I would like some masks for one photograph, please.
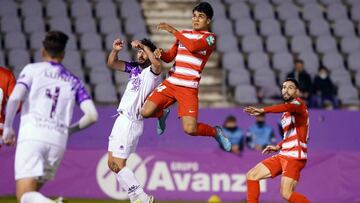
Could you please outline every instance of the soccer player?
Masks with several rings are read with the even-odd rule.
[[[51,180],[54,176],[63,156],[69,135],[87,127],[97,120],[97,112],[94,104],[80,79],[75,76],[61,64],[65,54],[65,47],[69,37],[60,31],[50,31],[46,35],[42,43],[41,53],[44,62],[33,63],[26,65],[21,72],[14,89],[7,104],[3,138],[5,144],[10,145],[15,145],[15,134],[13,128],[13,123],[18,104],[22,101],[23,103],[15,159],[16,196],[20,203],[51,203],[55,202],[38,192],[46,181]],[[75,103],[79,105],[84,114],[79,121],[71,125],[70,124]],[[56,202],[62,202],[59,198]]]
[[[222,146],[227,151],[231,151],[231,143],[223,134],[221,127],[217,126],[215,127],[202,123],[198,122],[198,89],[202,71],[210,55],[215,47],[215,34],[208,31],[213,15],[213,10],[210,4],[206,2],[202,2],[193,9],[192,25],[193,29],[180,31],[165,23],[159,23],[158,29],[166,31],[174,35],[176,38],[174,45],[166,52],[162,52],[161,59],[165,62],[169,63],[175,59],[175,63],[169,72],[169,77],[153,91],[145,103],[141,113],[145,118],[152,117],[158,117],[158,134],[162,134],[165,129],[165,121],[169,111],[165,108],[178,101],[178,116],[182,118],[182,123],[185,133],[194,136],[209,136],[214,137]]]
[[[154,197],[145,193],[142,187],[132,171],[126,166],[126,162],[131,153],[135,152],[138,141],[143,132],[143,118],[139,112],[146,98],[160,83],[162,78],[161,73],[160,51],[156,50],[156,46],[151,41],[147,39],[132,41],[132,47],[138,49],[136,58],[136,62],[127,62],[118,59],[118,54],[122,49],[124,45],[124,41],[117,39],[113,42],[113,48],[108,58],[108,66],[112,69],[129,73],[129,81],[117,110],[119,114],[113,126],[112,132],[109,137],[108,154],[108,167],[115,173],[116,177],[124,191],[127,191],[131,202],[134,203],[150,203],[154,202]]]
[[[15,76],[13,75],[11,71],[4,67],[0,67],[0,79],[1,77],[0,84],[0,138],[2,137],[3,131],[3,126],[5,119],[5,110],[6,104],[15,85],[16,81]],[[0,148],[1,146],[1,141],[0,143]]]
[[[284,139],[277,145],[268,145],[263,151],[264,154],[280,151],[278,154],[264,160],[253,168],[247,173],[247,197],[248,203],[257,203],[259,198],[260,189],[259,188],[259,180],[263,179],[272,178],[282,174],[281,183],[281,188],[280,193],[284,199],[291,203],[307,203],[310,201],[304,196],[294,191],[295,189],[300,177],[301,170],[305,167],[307,159],[307,148],[309,121],[308,111],[305,102],[299,98],[299,84],[295,79],[289,78],[282,84],[282,93],[284,104],[276,105],[263,108],[256,108],[251,106],[244,108],[244,111],[251,115],[255,116],[267,113],[283,113],[281,120],[282,126],[284,133],[283,135]]]

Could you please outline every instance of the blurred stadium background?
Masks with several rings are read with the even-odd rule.
[[[207,0],[214,7],[215,15],[211,29],[217,36],[217,47],[203,72],[200,90],[200,105],[206,114],[199,118],[214,124],[221,124],[226,116],[233,113],[240,118],[239,123],[243,129],[253,121],[242,113],[240,107],[246,104],[266,105],[280,102],[280,85],[288,73],[293,70],[293,61],[298,58],[304,61],[306,71],[314,78],[320,65],[325,65],[330,71],[330,76],[337,88],[337,96],[341,103],[340,109],[335,112],[323,110],[312,110],[314,116],[310,131],[316,129],[316,134],[310,136],[319,136],[324,139],[314,138],[313,147],[331,158],[338,152],[353,161],[359,158],[359,148],[358,127],[355,122],[360,116],[358,111],[347,111],[359,109],[360,67],[360,0]],[[125,88],[128,75],[106,69],[106,57],[112,46],[112,41],[117,37],[127,40],[127,46],[118,56],[129,61],[134,55],[129,43],[134,39],[150,37],[158,47],[168,49],[175,39],[167,33],[156,30],[156,25],[161,22],[166,22],[178,29],[191,28],[192,7],[200,1],[192,0],[0,0],[0,64],[10,68],[16,76],[27,63],[41,60],[39,49],[45,32],[51,30],[60,30],[69,35],[70,40],[67,46],[64,65],[76,75],[86,81],[87,87],[98,104],[101,122],[80,135],[71,139],[69,145],[70,153],[79,153],[92,151],[96,154],[105,154],[107,137],[112,125],[111,113],[115,114],[115,110]],[[174,109],[173,110],[168,136],[180,137],[179,139],[167,138],[155,138],[154,121],[147,121],[146,125],[148,130],[139,148],[141,157],[148,155],[148,149],[152,149],[160,154],[165,145],[181,161],[182,146],[190,151],[200,144],[203,157],[208,153],[222,159],[235,159],[234,164],[248,162],[247,154],[255,156],[257,161],[263,159],[250,152],[241,157],[221,152],[214,143],[187,137],[183,134]],[[360,195],[347,191],[348,187],[337,186],[331,189],[336,200],[317,198],[318,202],[360,202]],[[6,171],[7,180],[0,178],[0,194],[5,196],[14,195],[11,168],[0,163],[0,171]],[[188,202],[194,196],[193,200],[205,202],[210,195],[220,192],[215,190],[199,196],[192,190],[181,199],[181,192],[174,198]],[[0,154],[0,160],[13,161],[13,149],[4,148]],[[66,194],[66,188],[56,188],[58,193],[51,191],[52,187],[60,182],[56,182],[47,190],[52,195]],[[238,198],[234,192],[231,199],[220,191],[227,199],[239,201],[245,197],[244,190]],[[268,200],[280,201],[277,191],[265,197]],[[64,168],[69,168],[75,160],[71,160],[70,155],[64,159]],[[276,128],[279,115],[269,118],[271,124]],[[244,174],[255,161],[251,162],[239,170]],[[71,185],[65,177],[59,185]],[[350,165],[352,170],[360,170],[359,164]],[[168,200],[169,194],[161,195],[161,200]],[[0,202],[13,202],[8,199],[0,198]],[[189,161],[202,161],[190,156]],[[354,178],[353,183],[359,187],[359,181]],[[92,197],[89,191],[83,198]],[[2,186],[11,184],[11,187],[6,189]],[[108,199],[115,197],[103,194]],[[93,165],[96,171],[97,159]],[[334,194],[340,191],[339,197]],[[167,68],[172,64],[164,64]],[[339,135],[350,136],[345,138]],[[75,195],[70,197],[81,198]]]

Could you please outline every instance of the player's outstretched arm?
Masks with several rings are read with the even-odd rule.
[[[246,107],[242,110],[245,112],[249,114],[249,115],[256,116],[260,115],[264,113],[264,109],[262,108],[258,108],[251,106],[247,106],[249,107]]]
[[[4,124],[3,139],[4,144],[9,145],[14,145],[15,143],[15,134],[13,128],[13,123],[17,110],[27,91],[27,87],[21,83],[17,83],[19,84],[16,84],[12,93],[11,94],[9,99],[7,103],[6,110],[5,120]]]
[[[69,127],[69,135],[79,131],[88,127],[92,124],[97,121],[98,117],[98,114],[95,105],[91,99],[88,99],[81,102],[80,107],[84,114],[80,119],[79,121]]]
[[[270,106],[264,108],[265,113],[277,113],[290,112],[292,113],[297,112],[298,108],[300,107],[300,103],[299,102],[295,100],[294,102],[282,104]]]
[[[161,60],[167,63],[169,63],[173,61],[177,54],[178,44],[178,40],[176,40],[170,49],[166,51],[163,51],[161,48]]]
[[[118,57],[118,53],[123,49],[124,45],[124,40],[119,39],[115,39],[113,43],[113,47],[108,57],[107,63],[108,67],[114,70],[125,71],[125,61],[119,60]]]
[[[173,27],[166,23],[161,23],[158,25],[158,29],[166,31],[174,35],[190,52],[195,52],[204,50],[211,46],[215,45],[215,40],[214,36],[210,35],[204,35],[204,37],[199,39],[190,39],[186,37],[180,32]]]

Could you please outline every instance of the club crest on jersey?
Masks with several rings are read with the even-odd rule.
[[[296,100],[292,101],[291,103],[299,106],[300,104],[300,102]]]
[[[211,35],[207,37],[206,40],[209,46],[211,46],[215,43],[215,39],[213,35],[212,37]]]

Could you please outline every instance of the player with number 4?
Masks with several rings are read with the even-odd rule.
[[[64,50],[69,37],[60,31],[50,31],[45,37],[41,51],[44,62],[33,63],[26,65],[21,72],[14,89],[7,104],[6,111],[6,117],[4,125],[3,140],[6,145],[15,145],[15,134],[12,126],[18,105],[23,101],[15,158],[16,197],[20,203],[54,203],[54,201],[46,197],[38,192],[45,182],[53,178],[63,156],[69,135],[87,127],[97,120],[97,112],[94,104],[86,90],[81,80],[74,75],[61,64],[65,54]],[[71,125],[70,124],[75,103],[79,105],[84,114],[79,121]],[[62,202],[60,197],[56,202]]]
[[[173,67],[169,70],[169,77],[152,92],[145,103],[142,109],[142,114],[144,118],[153,117],[158,117],[158,134],[163,134],[165,129],[165,122],[169,112],[167,107],[176,102],[178,103],[178,115],[182,120],[183,129],[186,134],[193,136],[203,136],[212,137],[227,151],[231,151],[231,144],[227,137],[224,136],[222,128],[218,126],[214,127],[204,123],[198,122],[198,90],[201,77],[201,73],[212,52],[215,48],[216,41],[215,34],[208,31],[214,13],[211,5],[206,2],[200,2],[193,10],[192,25],[193,29],[179,31],[173,27],[166,23],[159,23],[158,29],[168,32],[176,38],[174,45],[167,51],[161,53],[161,59],[165,62],[169,63],[175,60]]]

